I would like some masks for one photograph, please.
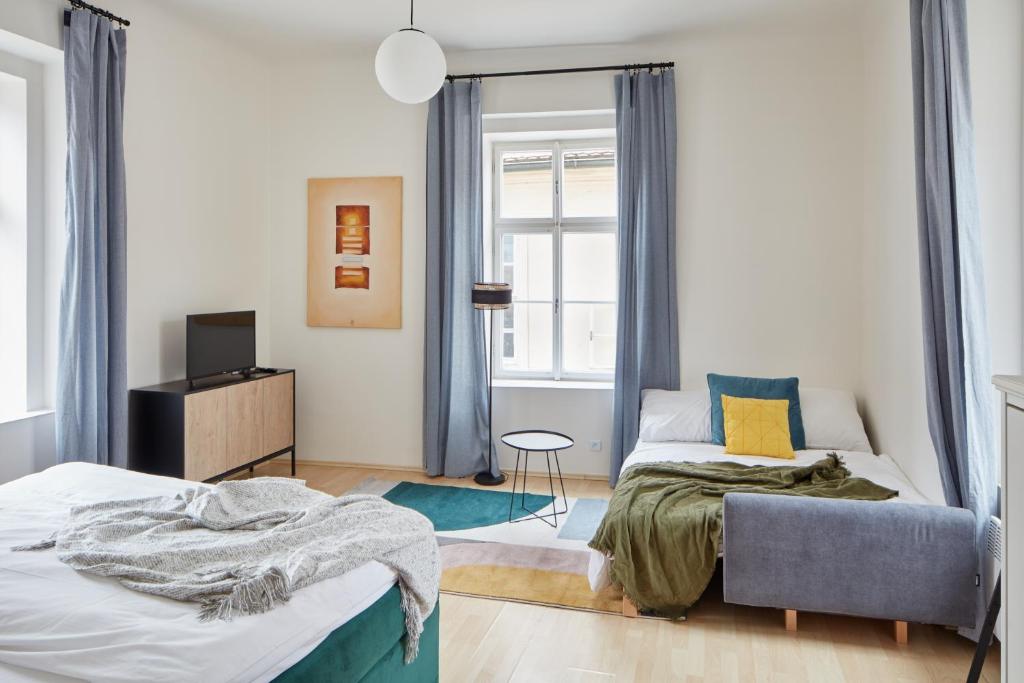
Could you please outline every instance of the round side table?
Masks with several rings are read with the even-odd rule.
[[[525,453],[523,465],[523,485],[520,501],[520,509],[526,511],[533,517],[541,520],[552,527],[557,528],[559,514],[564,515],[567,511],[567,501],[558,456],[558,452],[574,445],[573,439],[561,433],[544,430],[523,430],[504,434],[501,438],[502,443],[517,450],[517,459],[513,481],[512,497],[510,501],[509,522],[513,523],[530,520],[529,516],[513,520],[514,503],[520,460]],[[530,453],[545,453],[552,501],[552,512],[541,515],[525,506],[526,480]],[[551,466],[551,455],[555,460],[563,501],[563,509],[559,511],[553,485],[553,476]]]

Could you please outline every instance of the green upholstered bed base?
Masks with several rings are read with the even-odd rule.
[[[431,615],[425,622],[417,658],[409,665],[404,664],[405,623],[400,603],[400,593],[396,584],[370,607],[334,631],[309,654],[275,679],[275,683],[370,683],[385,682],[432,683],[439,680],[439,601]]]

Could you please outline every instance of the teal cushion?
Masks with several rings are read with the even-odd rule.
[[[756,378],[720,375],[709,372],[707,376],[711,406],[711,426],[712,442],[719,445],[725,445],[725,440],[722,395],[744,398],[771,399],[787,399],[789,403],[788,417],[793,450],[802,450],[806,448],[806,443],[802,420],[799,396],[799,381],[797,377],[774,379]]]

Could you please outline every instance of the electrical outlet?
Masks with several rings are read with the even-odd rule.
[[[598,452],[602,450],[602,441],[596,439],[590,441],[590,451]]]

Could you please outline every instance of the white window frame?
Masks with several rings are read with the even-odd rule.
[[[504,329],[503,320],[497,329],[500,333],[490,340],[492,353],[497,360],[494,364],[494,377],[501,379],[555,380],[607,382],[614,379],[614,373],[583,373],[566,371],[563,367],[562,272],[562,236],[567,233],[615,234],[617,230],[617,216],[591,217],[566,217],[562,215],[563,152],[604,146],[616,149],[615,137],[531,139],[507,140],[493,142],[492,153],[491,229],[492,235],[492,279],[503,282],[503,262],[502,243],[505,235],[526,234],[550,234],[552,238],[552,302],[515,299],[518,304],[540,303],[552,305],[552,370],[547,372],[528,370],[508,370],[503,367],[503,351]],[[551,151],[553,182],[551,218],[509,218],[501,216],[502,180],[502,156],[506,151]],[[610,303],[605,301],[571,301],[575,304]]]

